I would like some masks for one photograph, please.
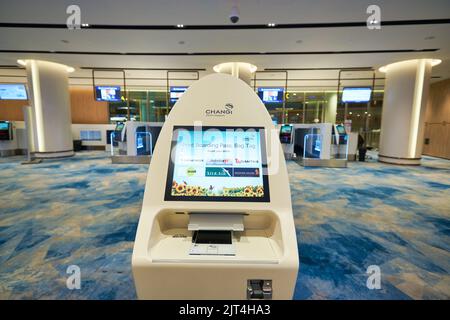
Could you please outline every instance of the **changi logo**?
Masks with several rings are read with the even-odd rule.
[[[234,107],[232,103],[226,103],[223,109],[217,109],[207,108],[205,111],[206,116],[223,116],[230,115],[233,113],[233,109]]]

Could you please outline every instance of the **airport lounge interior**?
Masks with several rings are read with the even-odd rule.
[[[80,0],[0,1],[0,300],[450,300],[450,0],[304,0],[164,0]]]

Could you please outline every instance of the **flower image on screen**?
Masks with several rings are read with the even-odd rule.
[[[263,155],[265,151],[261,128],[222,128],[203,127],[201,131],[192,127],[174,129],[173,137],[171,163],[166,190],[166,200],[197,200],[209,198],[219,201],[229,199],[257,199],[253,201],[268,201],[268,186],[267,177],[264,173],[265,163]]]

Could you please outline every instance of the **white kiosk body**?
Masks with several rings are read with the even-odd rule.
[[[239,79],[223,74],[214,74],[205,77],[190,86],[171,111],[162,129],[149,167],[143,203],[132,256],[132,269],[138,299],[292,299],[299,266],[297,241],[292,210],[290,189],[285,161],[277,132],[263,103],[248,85]]]

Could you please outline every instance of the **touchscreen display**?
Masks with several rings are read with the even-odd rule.
[[[194,201],[259,201],[266,202],[270,201],[267,170],[264,132],[263,128],[229,127],[174,127],[165,196],[165,200]]]

